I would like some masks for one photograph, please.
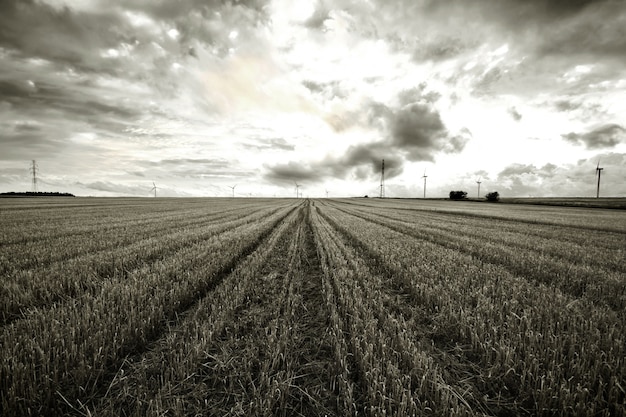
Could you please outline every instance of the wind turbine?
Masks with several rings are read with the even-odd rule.
[[[325,190],[326,196],[327,199],[329,194],[328,190]]]
[[[426,169],[425,168],[423,176],[424,180],[424,192],[423,197],[425,200],[426,196],[426,181],[427,177],[426,173]]]
[[[381,172],[380,192],[380,198],[384,198],[385,197],[385,193],[384,174],[384,159],[382,159]]]
[[[158,188],[153,181],[153,188],[149,191],[154,191],[154,196],[156,199],[157,195],[157,188]]]
[[[237,185],[237,184],[233,186],[227,186],[232,189],[232,196],[234,199],[234,190]]]
[[[599,198],[600,184],[601,177],[601,173],[604,168],[599,167],[599,162],[601,161],[598,161],[596,172],[598,180],[597,183],[597,193],[596,198]]]
[[[480,198],[480,185],[482,181],[481,182],[481,177],[479,177],[479,178],[476,182],[478,185],[478,193],[477,198]]]
[[[299,198],[299,189],[300,185],[296,182],[294,181],[295,186],[296,190],[296,198]]]

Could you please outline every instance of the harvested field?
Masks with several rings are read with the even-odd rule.
[[[624,416],[626,407],[626,212],[620,210],[436,201],[360,199],[168,199],[78,198],[70,199],[0,199],[0,416],[62,415],[133,416],[255,415],[260,416],[430,415],[437,416]]]

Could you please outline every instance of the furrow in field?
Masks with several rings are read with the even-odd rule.
[[[139,361],[124,370],[125,377],[116,380],[97,411],[98,415],[118,415],[118,410],[124,410],[123,415],[161,414],[165,409],[174,415],[224,415],[229,414],[266,415],[337,415],[333,408],[337,401],[329,390],[333,364],[329,345],[320,352],[327,342],[324,330],[326,319],[317,302],[319,297],[314,295],[311,301],[303,300],[312,294],[302,292],[302,286],[309,282],[309,266],[302,264],[307,258],[302,250],[306,231],[303,209],[289,225],[284,225],[255,253],[255,257],[242,262],[214,293],[210,294],[183,323],[164,338]],[[162,363],[168,363],[170,368],[164,368]],[[310,307],[300,316],[305,306]]]
[[[349,212],[355,212],[386,223],[391,223],[420,232],[448,232],[479,241],[487,241],[521,249],[549,255],[573,263],[591,265],[602,268],[626,272],[626,266],[623,261],[624,253],[623,249],[626,244],[626,235],[622,233],[593,231],[567,226],[530,225],[509,220],[488,220],[466,216],[462,213],[452,216],[426,212],[404,211],[382,208],[375,211],[362,209],[348,209]],[[342,207],[334,204],[337,209]],[[343,206],[344,211],[348,207]],[[567,246],[566,252],[563,246]]]
[[[209,213],[189,210],[182,212],[170,214],[166,217],[155,217],[139,218],[127,214],[111,213],[116,217],[95,222],[88,219],[64,218],[54,226],[50,233],[37,238],[31,236],[30,240],[3,244],[0,256],[0,273],[11,273],[18,270],[46,267],[54,262],[65,261],[87,254],[127,245],[152,236],[167,234],[186,228],[191,228],[212,222],[226,221],[231,218],[250,216],[262,211],[261,207],[255,210],[247,207],[236,210],[231,210]],[[89,226],[76,227],[75,224],[88,224]],[[20,219],[13,219],[19,224]],[[93,214],[92,220],[98,216]]]
[[[126,362],[111,382],[96,411],[97,415],[113,415],[138,416],[160,414],[167,410],[176,415],[193,415],[197,413],[212,415],[228,413],[229,409],[236,406],[237,393],[243,396],[240,378],[246,379],[241,368],[246,367],[250,360],[260,361],[258,357],[244,357],[254,349],[237,349],[250,331],[263,331],[270,323],[271,317],[263,313],[263,308],[276,309],[275,297],[284,291],[287,276],[272,268],[278,262],[272,258],[291,252],[297,216],[294,212],[274,229],[266,241],[244,260],[210,293],[172,327],[143,354]],[[249,389],[248,400],[254,395],[254,390]],[[268,335],[264,333],[261,340],[268,341]],[[248,404],[242,401],[241,407]]]
[[[616,222],[621,216],[618,210],[587,209],[539,206],[478,203],[443,201],[408,201],[404,202],[391,200],[371,200],[367,203],[359,202],[355,200],[340,200],[341,204],[364,208],[370,210],[377,210],[382,207],[400,211],[423,213],[437,213],[437,215],[454,217],[460,215],[486,220],[502,221],[506,222],[512,219],[516,222],[531,225],[556,226],[571,227],[577,229],[587,229],[593,231],[616,233],[626,233],[626,226],[621,222]]]
[[[343,318],[343,329],[349,354],[353,359],[347,372],[353,379],[353,399],[355,406],[350,414],[378,415],[473,415],[471,406],[455,383],[447,380],[443,371],[419,343],[419,338],[406,331],[406,324],[402,315],[389,313],[386,306],[388,281],[368,264],[368,260],[338,232],[337,225],[318,212],[315,221],[320,252],[325,270],[332,282],[332,290],[337,301],[339,316]]]
[[[290,366],[290,386],[285,409],[292,411],[284,415],[295,415],[310,416],[315,415],[336,416],[340,415],[338,408],[341,393],[337,390],[336,373],[340,363],[334,358],[335,345],[339,342],[332,336],[329,312],[324,293],[323,286],[324,276],[315,245],[315,236],[312,228],[311,211],[313,206],[309,205],[306,210],[299,246],[299,267],[293,279],[295,297],[291,305],[291,320],[287,323],[286,342],[287,362]]]
[[[23,317],[25,309],[42,308],[55,302],[92,294],[97,291],[108,280],[123,280],[134,271],[169,256],[180,250],[203,242],[226,231],[233,231],[238,228],[244,228],[251,223],[272,215],[280,209],[270,208],[224,222],[213,222],[191,230],[179,229],[168,235],[153,234],[134,243],[87,255],[33,270],[22,270],[13,275],[8,275],[0,286],[0,300],[4,301],[0,310],[0,324],[5,325]],[[40,277],[47,276],[43,283]]]
[[[15,415],[29,415],[33,409],[45,414],[70,410],[65,403],[69,398],[71,404],[77,404],[74,399],[88,399],[97,394],[101,385],[119,369],[126,356],[144,353],[152,341],[158,339],[166,329],[166,323],[174,319],[211,291],[246,257],[253,253],[266,239],[274,228],[282,222],[295,208],[291,207],[235,233],[219,235],[202,245],[196,245],[184,254],[157,262],[133,273],[124,281],[106,283],[98,293],[71,301],[31,315],[2,329],[2,340],[6,342],[0,348],[0,357],[4,358],[0,374],[2,408],[15,410]]]
[[[564,249],[562,257],[543,252],[540,248],[534,248],[530,245],[524,248],[516,247],[512,248],[495,238],[485,236],[479,239],[470,232],[452,231],[445,230],[444,225],[440,228],[435,225],[420,227],[387,218],[381,218],[376,214],[351,211],[338,207],[334,208],[371,223],[394,230],[422,241],[427,241],[477,258],[483,262],[498,265],[516,275],[532,281],[537,281],[549,286],[553,286],[566,293],[578,298],[583,298],[610,308],[617,312],[623,312],[626,307],[626,280],[623,272],[607,267],[563,260],[571,255]]]
[[[623,366],[624,348],[624,322],[616,313],[583,301],[576,301],[558,291],[534,285],[493,265],[481,263],[462,253],[420,240],[383,226],[328,208],[323,214],[343,236],[362,252],[361,257],[369,260],[371,266],[380,270],[380,274],[394,278],[391,288],[400,288],[406,295],[387,305],[399,309],[403,316],[427,318],[417,321],[413,330],[416,337],[421,333],[437,350],[430,354],[441,364],[448,364],[449,374],[470,385],[463,392],[469,396],[474,409],[485,409],[492,413],[550,415],[563,410],[580,410],[581,415],[593,415],[601,410],[617,410],[624,401],[624,391],[620,388],[626,376]],[[410,335],[412,326],[408,320],[405,331]],[[413,310],[416,305],[425,310],[425,314]]]
[[[44,206],[35,210],[22,211],[6,216],[7,222],[2,224],[2,235],[0,235],[0,247],[8,247],[15,245],[33,243],[53,237],[66,238],[76,237],[86,234],[99,233],[110,228],[123,227],[130,222],[138,224],[155,224],[173,219],[184,213],[169,210],[165,212],[157,211],[159,210],[135,212],[129,207],[109,204],[93,208],[87,207],[79,207],[68,212],[58,211],[53,207]],[[0,212],[9,213],[4,207],[0,207]],[[124,212],[124,216],[120,217],[120,212]]]
[[[364,415],[366,407],[367,383],[362,376],[363,368],[355,359],[353,343],[353,338],[358,336],[351,327],[352,316],[345,306],[346,302],[337,281],[339,274],[347,272],[336,267],[336,261],[342,254],[336,243],[336,238],[328,224],[323,221],[318,214],[316,209],[310,215],[310,221],[321,269],[324,275],[322,288],[327,307],[329,312],[331,337],[335,340],[334,347],[334,357],[338,365],[335,380],[336,388],[340,394],[338,404],[340,415],[349,416]]]

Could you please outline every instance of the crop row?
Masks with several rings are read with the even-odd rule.
[[[222,283],[196,306],[176,328],[169,329],[168,334],[157,342],[146,355],[121,369],[95,411],[97,415],[207,415],[334,415],[337,401],[331,388],[335,365],[331,355],[333,342],[325,332],[325,308],[320,308],[321,282],[311,275],[311,253],[306,250],[312,246],[306,211],[301,207],[298,213],[280,225],[256,252],[238,265]]]
[[[418,318],[413,328],[409,320],[403,325],[404,333],[416,338],[425,338],[435,348],[429,355],[443,369],[450,369],[445,383],[455,387],[451,376],[467,385],[454,391],[461,402],[477,412],[546,415],[563,414],[594,415],[614,415],[624,408],[625,353],[624,322],[617,313],[580,298],[576,298],[553,288],[531,282],[498,265],[487,263],[462,251],[424,240],[375,222],[369,222],[326,205],[323,215],[353,248],[357,249],[357,255],[350,258],[370,259],[370,266],[381,271],[373,276],[389,276],[388,288],[400,289],[400,294],[389,308],[401,311],[400,317]],[[379,291],[379,287],[367,276],[366,293]],[[427,342],[421,345],[426,352]]]
[[[0,241],[0,272],[9,272],[13,269],[20,269],[46,266],[52,262],[75,257],[83,253],[98,251],[116,246],[121,246],[150,236],[205,224],[209,222],[247,216],[267,208],[267,204],[257,206],[249,205],[238,207],[211,206],[209,210],[188,209],[175,212],[168,211],[163,214],[147,212],[137,214],[124,210],[122,217],[116,210],[117,206],[107,206],[94,213],[85,212],[83,216],[73,213],[55,218],[43,217],[41,212],[19,212],[19,216],[12,216],[10,224],[1,224],[5,230],[13,229],[6,238]],[[27,227],[27,219],[34,218],[47,227],[43,232],[37,227]]]
[[[514,221],[521,224],[533,224],[547,226],[573,226],[580,229],[626,233],[626,224],[615,220],[621,216],[618,210],[610,210],[567,207],[537,206],[521,204],[495,204],[471,202],[434,201],[412,200],[377,200],[351,199],[349,200],[340,200],[342,205],[365,208],[376,211],[386,208],[397,211],[408,211],[424,213],[436,213],[440,215],[461,215],[467,218],[472,217],[493,221],[502,220]]]
[[[101,250],[88,252],[30,269],[11,268],[11,273],[7,272],[0,288],[0,322],[6,323],[21,317],[27,309],[46,306],[54,302],[95,292],[108,280],[121,280],[136,270],[159,259],[164,259],[180,250],[219,235],[227,231],[233,232],[240,228],[245,228],[251,223],[257,222],[281,209],[270,206],[262,210],[231,218],[205,218],[204,224],[197,220],[190,226],[174,224],[166,234],[160,229],[129,228],[120,238],[112,237],[106,240],[116,244],[109,244]],[[64,252],[64,245],[56,245],[48,247],[42,246],[42,250],[53,252]],[[75,242],[79,248],[84,239]]]
[[[150,343],[161,335],[169,321],[173,320],[219,284],[235,265],[255,250],[277,226],[293,211],[293,207],[287,207],[237,228],[210,235],[180,248],[162,259],[157,258],[131,271],[121,279],[104,280],[98,288],[71,299],[40,309],[33,309],[27,317],[4,327],[1,336],[0,356],[3,360],[0,369],[0,386],[2,410],[10,410],[15,415],[45,414],[67,411],[66,402],[74,406],[74,399],[91,399],[99,396],[102,388],[129,356],[145,350]]]
[[[504,230],[485,221],[477,224],[470,219],[460,217],[452,222],[446,218],[435,221],[425,221],[418,216],[413,216],[409,218],[351,209],[338,208],[345,212],[372,223],[390,228],[419,240],[431,242],[475,257],[482,261],[499,265],[517,275],[558,288],[562,291],[577,296],[582,296],[594,302],[605,305],[619,312],[626,310],[626,283],[624,279],[623,248],[626,243],[624,236],[605,232],[592,232],[566,228],[560,230],[561,236],[576,235],[577,242],[565,244],[556,238],[548,239],[527,234],[529,227],[519,225]],[[615,241],[611,248],[595,249],[593,245],[593,239],[599,239],[607,235],[614,237]]]

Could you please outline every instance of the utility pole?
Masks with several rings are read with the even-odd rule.
[[[32,160],[32,164],[29,170],[31,172],[32,176],[32,191],[34,192],[38,192],[37,179],[38,165],[37,167],[36,160]]]
[[[382,161],[381,173],[380,192],[380,198],[385,198],[384,179],[384,167],[385,169],[384,162],[384,158]]]

